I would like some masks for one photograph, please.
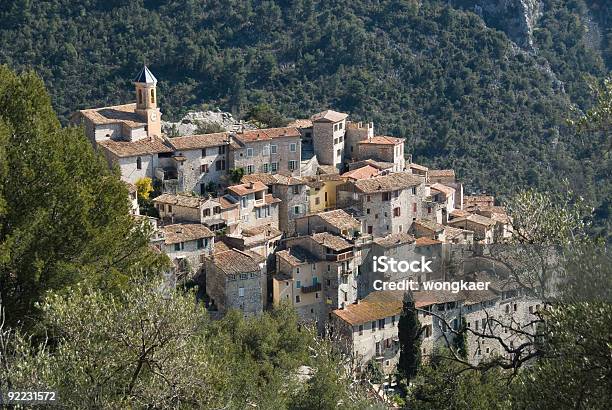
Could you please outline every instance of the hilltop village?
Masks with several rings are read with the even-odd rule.
[[[157,79],[145,65],[135,79],[136,103],[81,110],[72,115],[72,124],[83,126],[93,146],[120,170],[122,180],[128,185],[133,215],[150,223],[154,231],[150,244],[173,260],[172,281],[197,283],[212,318],[219,318],[232,308],[254,316],[279,303],[290,303],[303,321],[315,325],[321,334],[333,330],[344,341],[343,345],[363,366],[372,360],[378,361],[386,372],[392,372],[399,356],[398,324],[404,291],[374,290],[373,282],[410,280],[419,283],[456,280],[490,282],[487,291],[416,291],[413,296],[424,329],[422,346],[424,358],[451,336],[448,328],[458,329],[462,320],[468,328],[497,335],[508,345],[521,342],[516,334],[505,334],[503,327],[492,328],[489,317],[529,324],[541,303],[469,260],[488,245],[505,241],[512,236],[511,222],[504,208],[496,204],[493,196],[467,196],[453,169],[431,169],[412,162],[401,138],[376,134],[374,123],[352,122],[345,113],[328,110],[292,122],[285,127],[213,133],[169,138],[162,134],[161,113],[157,103]],[[375,272],[372,261],[384,256],[402,260],[431,260],[431,272]],[[490,356],[504,354],[499,339],[468,336],[467,359],[476,364]],[[150,178],[155,188],[153,202],[159,218],[140,215],[135,183]]]

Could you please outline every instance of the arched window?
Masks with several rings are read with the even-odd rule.
[[[143,99],[142,90],[138,90],[138,103],[141,104],[142,104]]]
[[[155,94],[154,89],[151,89],[150,91],[151,99],[151,103],[155,104]]]
[[[137,164],[137,169],[142,169],[142,161],[141,157],[137,157],[136,166]]]

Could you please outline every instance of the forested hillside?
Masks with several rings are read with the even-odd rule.
[[[605,213],[609,188],[601,189],[610,170],[599,138],[580,134],[566,126],[566,119],[588,108],[594,99],[587,86],[588,78],[602,79],[609,70],[609,13],[604,0],[546,0],[538,3],[541,14],[533,31],[533,48],[521,48],[506,36],[502,19],[518,17],[503,15],[493,22],[485,13],[474,14],[474,2],[369,0],[227,1],[165,0],[124,2],[113,0],[51,1],[6,0],[0,9],[0,61],[16,69],[34,68],[44,79],[63,122],[75,109],[123,102],[132,98],[131,79],[144,60],[160,79],[159,90],[164,119],[176,119],[183,112],[206,105],[242,114],[263,101],[287,117],[303,117],[328,107],[351,113],[352,118],[375,122],[379,132],[403,136],[416,160],[430,166],[455,168],[470,190],[485,190],[503,196],[527,184],[542,189],[560,188],[563,177]],[[594,20],[599,31],[587,25]]]

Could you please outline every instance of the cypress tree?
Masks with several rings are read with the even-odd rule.
[[[404,297],[402,311],[398,325],[398,332],[400,347],[400,355],[397,368],[399,379],[409,381],[416,376],[421,360],[421,342],[420,338],[422,331],[415,307],[415,303],[411,294],[407,292]]]

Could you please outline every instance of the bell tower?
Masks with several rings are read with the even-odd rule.
[[[147,133],[150,138],[155,135],[161,137],[161,114],[157,105],[156,85],[157,79],[145,64],[134,80],[136,95],[136,112],[141,118],[147,122]]]

